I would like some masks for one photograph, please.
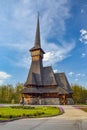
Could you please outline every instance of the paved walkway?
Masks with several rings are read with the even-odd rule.
[[[71,106],[62,106],[64,109],[65,113],[63,115],[52,117],[46,118],[32,119],[34,118],[30,119],[26,119],[18,120],[12,122],[6,123],[1,123],[0,126],[0,130],[87,130],[87,113],[82,111],[82,110],[77,109]]]
[[[68,119],[72,119],[70,120],[75,119],[87,119],[87,113],[83,111],[77,107],[71,106],[60,106],[63,107],[65,113],[59,117],[57,118]]]

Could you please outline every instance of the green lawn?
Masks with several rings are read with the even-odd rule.
[[[2,108],[1,106],[0,111],[0,120],[4,120],[15,119],[20,118],[24,118],[28,117],[26,118],[37,117],[41,117],[52,116],[56,115],[61,114],[61,112],[59,108],[55,107],[45,106],[47,107],[43,106],[39,106],[35,107],[26,106],[22,107],[24,106],[18,106],[14,107],[4,107]]]

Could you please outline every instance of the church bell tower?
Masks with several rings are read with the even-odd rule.
[[[40,32],[39,17],[39,13],[37,19],[36,33],[34,45],[34,47],[30,49],[31,57],[32,57],[32,61],[30,69],[27,80],[25,84],[25,86],[28,86],[26,87],[31,86],[33,87],[34,86],[42,86],[43,82],[42,80],[43,66],[42,60],[43,58],[43,54],[45,54],[45,53],[41,47],[40,36]]]

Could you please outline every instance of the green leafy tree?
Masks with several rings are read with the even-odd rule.
[[[8,87],[8,103],[11,103],[12,99],[16,100],[15,99],[15,95],[14,97],[15,88],[11,85],[6,86]]]
[[[86,103],[87,97],[87,89],[81,86],[77,85],[72,85],[73,95],[73,99],[75,104],[82,104]]]
[[[21,98],[21,93],[20,93],[24,86],[22,83],[18,83],[15,88],[15,102],[18,103],[20,102]]]
[[[19,103],[21,98],[21,93],[20,92],[23,87],[23,84],[22,83],[18,83],[15,88],[14,86],[13,88],[13,85],[4,85],[0,86],[0,103],[13,103],[11,104],[15,103]]]
[[[7,86],[3,85],[0,89],[0,102],[3,103],[7,103],[8,101],[8,90]]]

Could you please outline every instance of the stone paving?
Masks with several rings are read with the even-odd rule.
[[[53,117],[45,118],[39,118],[25,119],[17,120],[12,122],[4,123],[0,123],[0,130],[87,130],[87,113],[79,109],[77,109],[71,106],[61,106],[59,107],[63,107],[63,108],[65,112],[63,115]]]
[[[68,119],[72,119],[70,120],[75,119],[87,119],[87,112],[85,112],[79,109],[79,107],[69,106],[65,105],[67,106],[60,106],[63,107],[63,108],[65,112],[64,114],[57,118]],[[86,105],[86,107],[87,107],[87,106]]]

